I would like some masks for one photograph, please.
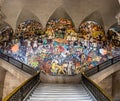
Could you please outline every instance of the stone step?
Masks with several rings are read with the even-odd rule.
[[[34,91],[38,92],[49,91],[60,91],[58,92],[62,91],[63,93],[63,90],[66,91],[70,92],[74,91],[72,92],[77,91],[82,92],[86,90],[84,89],[37,89]]]
[[[35,95],[37,94],[32,94],[31,98],[32,97],[41,98],[45,97],[43,98],[49,98],[53,97],[57,98],[61,97],[65,98],[69,98],[73,97],[71,98],[76,97],[74,98],[78,97],[76,98],[83,97],[89,97],[90,99],[90,96],[88,95],[68,95],[70,94],[65,95],[61,94],[61,95],[56,94],[54,95],[50,94],[46,95],[37,95],[39,94]]]
[[[85,89],[82,87],[38,87],[40,88],[35,88],[38,89]]]
[[[40,84],[33,92],[27,101],[93,101],[95,100],[92,100],[92,97],[89,93],[83,86],[82,84]]]
[[[85,91],[58,91],[52,90],[54,91],[34,91],[34,93],[88,93]]]
[[[83,89],[83,86],[78,85],[80,86],[76,85],[75,86],[71,85],[62,85],[56,84],[58,85],[53,85],[49,84],[51,85],[41,85],[37,87],[39,88],[44,87],[45,88],[49,87],[47,88],[51,87],[55,87],[53,88],[62,87],[63,88],[68,87],[66,88],[71,87],[72,87],[75,88],[73,87],[80,88],[82,87]]]
[[[29,99],[26,101],[93,101],[95,100],[89,99]]]
[[[32,97],[28,100],[37,101],[43,101],[47,100],[45,101],[49,100],[54,101],[52,100],[58,101],[56,100],[62,101],[69,100],[74,101],[78,100],[79,101],[84,101],[85,100],[92,101],[92,99],[88,97],[89,98],[85,97],[73,98],[69,97],[71,98],[60,98],[62,97],[57,98],[53,97],[49,98],[36,98]]]
[[[38,85],[38,87],[84,87],[81,85],[75,85],[77,84],[73,85],[63,84],[65,85],[61,84],[45,84],[47,85],[41,84],[43,85]]]
[[[59,95],[64,94],[65,95],[69,95],[67,94],[72,95],[88,95],[88,93],[86,92],[79,92],[81,93],[75,92],[74,93],[68,92],[50,92],[52,93],[46,92],[37,92],[39,93],[33,92],[32,94],[36,95],[34,94],[38,95],[42,95],[40,94],[45,95],[50,95],[48,94],[53,95],[51,94],[55,95],[53,94]]]
[[[82,99],[73,99],[75,100],[71,99],[46,99],[42,100],[38,99],[33,100],[35,99],[30,99],[26,101],[94,101],[91,99],[84,99],[86,100]]]

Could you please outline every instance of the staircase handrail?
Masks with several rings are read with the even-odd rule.
[[[83,84],[87,87],[94,96],[95,97],[97,101],[113,101],[111,97],[108,95],[107,94],[105,91],[94,82],[84,74],[82,74],[82,80]]]
[[[100,64],[99,64],[96,66],[92,68],[85,71],[84,72],[85,75],[88,76],[88,77],[93,75],[103,70],[104,69],[105,69],[114,64],[120,61],[120,55],[117,56],[112,58]]]
[[[23,101],[23,100],[33,87],[39,82],[40,82],[40,72],[37,73],[33,76],[24,82],[16,88],[8,95],[1,101]]]

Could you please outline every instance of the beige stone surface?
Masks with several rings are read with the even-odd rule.
[[[0,67],[0,101],[2,100],[3,94],[4,83],[6,72],[3,68]]]
[[[69,76],[53,76],[42,73],[40,73],[40,79],[42,83],[60,83],[58,84],[63,83],[67,83],[76,84],[80,83],[81,79],[81,75]]]
[[[6,72],[6,74],[4,82],[3,96],[3,98],[9,94],[11,92],[18,86],[23,82],[24,82],[24,79],[21,83],[19,80],[20,79],[18,79],[13,75],[9,72]]]
[[[110,96],[115,100],[113,101],[119,101],[120,99],[120,62],[117,63],[102,71],[90,77],[94,82],[98,85]]]
[[[112,81],[113,86],[113,90],[111,91],[113,91],[113,95],[114,101],[119,101],[120,99],[120,71],[117,71],[117,72],[113,74],[113,83]]]
[[[9,63],[1,59],[0,60],[0,66],[2,67],[13,75],[18,79],[19,79],[20,83],[21,82],[24,80],[28,79],[28,78],[32,76],[27,73],[21,70]]]
[[[120,69],[120,62],[117,63],[104,70],[102,70],[102,71],[97,73],[90,77],[90,79],[91,79],[96,83],[98,84],[100,82],[107,77],[111,75],[117,71],[119,71]]]
[[[23,71],[19,69],[11,64],[10,64],[7,62],[1,59],[0,60],[0,68],[2,68],[2,70],[6,71],[6,74],[5,75],[1,74],[0,73],[0,78],[2,78],[2,81],[4,85],[3,84],[2,92],[3,94],[2,93],[3,98],[7,95],[17,87],[25,81],[31,77],[31,75],[30,75],[27,73],[26,73]],[[3,77],[4,75],[4,79]]]
[[[112,93],[114,92],[112,92],[114,88],[113,89],[112,79],[113,81],[112,75],[111,75],[107,77],[100,82],[99,83],[98,85],[105,91],[106,91],[106,93],[110,96],[112,96]]]

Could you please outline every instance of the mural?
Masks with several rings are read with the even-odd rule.
[[[97,65],[111,58],[120,54],[119,48],[114,47],[110,45],[109,46],[107,40],[106,42],[107,37],[105,35],[103,28],[97,23],[93,21],[88,21],[81,24],[80,25],[79,29],[79,33],[76,32],[74,27],[71,21],[67,19],[63,18],[58,18],[60,19],[53,19],[47,22],[46,29],[47,30],[43,31],[42,25],[38,22],[31,20],[26,21],[20,24],[16,30],[16,32],[11,39],[8,45],[7,46],[11,47],[5,50],[4,48],[0,48],[0,50],[6,54],[11,56],[20,61],[38,70],[40,69],[47,74],[52,75],[73,75],[78,74],[96,66]]]
[[[83,23],[82,23],[79,28],[79,30],[80,34],[84,36],[84,38],[91,41],[92,42],[97,41],[98,42],[102,42],[106,40],[106,38],[104,30],[102,27],[103,26],[101,26],[97,23],[93,21],[87,21]]]
[[[12,36],[13,32],[12,28],[9,26],[4,26],[0,32],[0,42],[5,42],[10,41]]]
[[[8,49],[9,50],[11,48],[11,44],[9,43],[11,40],[13,35],[13,31],[11,27],[8,25],[3,26],[5,25],[1,26],[0,25],[1,30],[0,31],[0,52],[2,52],[6,51],[6,53]]]
[[[28,20],[22,23],[20,23],[20,26],[19,24],[15,32],[14,36],[20,38],[18,37],[23,37],[25,39],[29,39],[31,37],[32,38],[34,36],[38,36],[42,34],[43,34],[43,29],[42,25],[38,22],[33,20]]]
[[[108,33],[108,37],[110,41],[111,44],[116,47],[120,47],[120,25],[115,24],[109,28]]]

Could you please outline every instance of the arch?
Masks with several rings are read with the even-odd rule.
[[[19,17],[17,19],[16,24],[16,28],[17,28],[19,24],[27,20],[33,20],[38,22],[41,23],[38,17],[31,12],[30,10],[23,8],[20,14],[19,13]]]
[[[64,8],[60,7],[56,9],[49,19],[46,25],[46,31],[45,32],[47,36],[54,38],[59,38],[66,39],[69,33],[70,37],[73,33],[75,36],[76,37],[77,37],[77,33],[76,33],[74,24],[71,18],[65,10]]]
[[[85,22],[86,21],[92,21],[96,22],[102,26],[104,29],[104,25],[101,13],[99,13],[101,12],[97,10],[93,12],[84,19],[81,23]]]
[[[5,30],[3,29],[7,28],[5,27],[8,26],[12,28],[9,24],[2,20],[0,22],[0,30],[1,32]]]
[[[38,17],[31,12],[31,11],[24,8],[23,8],[17,20],[16,25],[15,35],[13,36],[20,36],[18,35],[22,32],[28,34],[30,30],[30,34],[31,32],[30,36],[31,35],[35,33],[36,31],[37,35],[39,33],[43,33],[43,27]],[[33,27],[38,27],[33,29],[32,30]],[[29,27],[28,29],[26,28]]]
[[[91,39],[91,42],[96,42],[97,41],[102,42],[106,40],[106,35],[105,34],[103,20],[101,15],[99,11],[97,10],[95,11],[89,15],[80,23],[79,28],[80,37],[82,37],[90,41]]]
[[[65,10],[64,8],[60,7],[58,7],[49,18],[49,20],[47,22],[54,19],[58,19],[62,18],[70,20],[72,22],[73,26],[74,24],[71,17],[69,15]]]

